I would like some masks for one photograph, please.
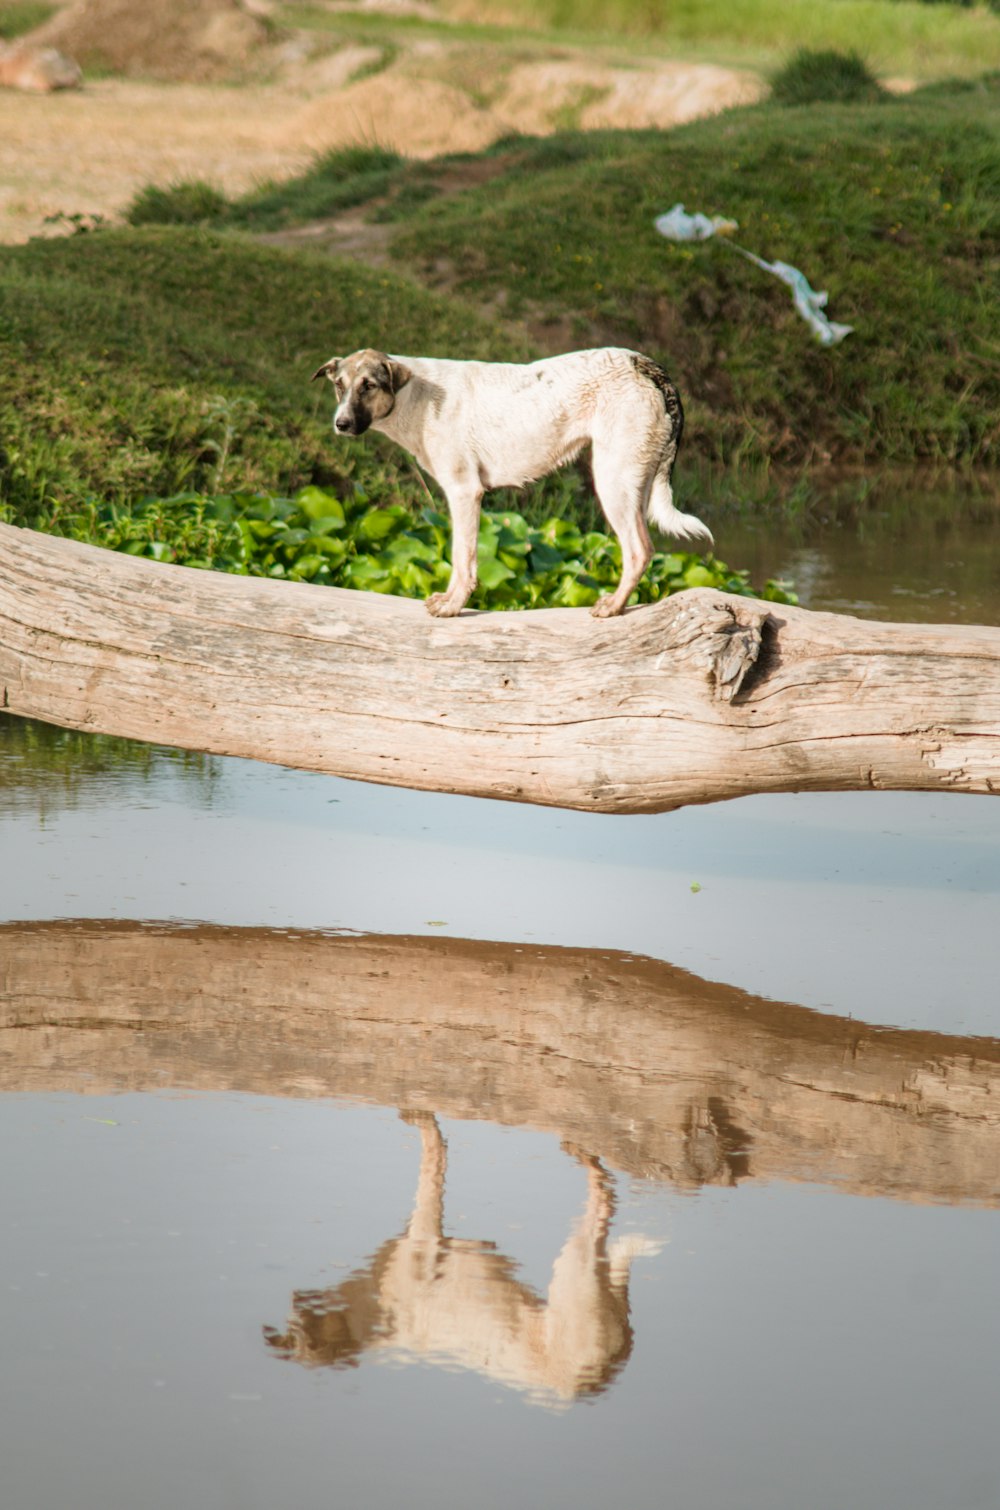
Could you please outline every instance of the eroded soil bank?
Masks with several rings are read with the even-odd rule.
[[[83,90],[35,95],[0,89],[0,242],[16,243],[37,235],[65,234],[68,221],[49,218],[79,215],[116,219],[141,187],[192,178],[206,179],[230,195],[241,193],[262,181],[299,174],[316,152],[356,143],[376,143],[416,158],[479,150],[514,132],[540,134],[566,127],[667,127],[759,98],[766,86],[753,72],[666,60],[610,59],[569,49],[530,49],[518,60],[461,44],[416,42],[390,51],[349,44],[318,60],[286,63],[269,83],[172,82],[120,77],[86,78]]]

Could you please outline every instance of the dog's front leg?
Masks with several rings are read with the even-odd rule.
[[[427,610],[436,617],[452,617],[461,612],[475,588],[477,581],[477,545],[482,492],[481,488],[464,485],[446,487],[445,491],[452,523],[452,570],[448,587],[444,592],[431,595],[426,601]]]

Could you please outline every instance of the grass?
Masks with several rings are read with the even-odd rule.
[[[136,195],[128,210],[127,219],[134,226],[157,224],[202,225],[225,223],[230,217],[231,204],[221,191],[205,180],[184,180],[168,186],[148,185]]]
[[[233,226],[258,231],[276,230],[334,215],[356,205],[378,198],[401,180],[403,163],[398,153],[378,147],[361,145],[331,150],[316,157],[306,172],[288,181],[263,183],[238,199],[230,201],[214,186],[202,180],[181,181],[165,188],[149,185],[136,196],[127,210],[129,224],[209,224]]]
[[[949,4],[929,4],[916,0],[833,0],[818,5],[812,0],[672,0],[668,6],[655,0],[477,0],[474,13],[480,23],[504,22],[551,35],[608,42],[639,38],[676,56],[705,57],[712,61],[775,70],[799,48],[860,52],[877,72],[926,79],[975,74],[1000,65],[1000,16],[996,2],[971,9]],[[464,17],[469,13],[468,0],[443,0],[442,10]]]
[[[479,188],[409,207],[391,247],[395,256],[469,300],[502,300],[506,317],[524,320],[540,343],[637,345],[664,361],[688,398],[689,433],[700,454],[717,462],[766,459],[792,464],[936,461],[996,465],[1000,422],[1000,361],[993,294],[1000,276],[1000,93],[994,80],[971,89],[939,87],[883,103],[817,106],[793,111],[770,102],[668,132],[606,132],[503,145],[508,170]],[[855,327],[855,333],[831,351],[819,347],[795,312],[787,289],[718,241],[687,247],[667,243],[653,230],[654,217],[674,203],[738,220],[737,240],[761,256],[797,265],[816,288],[829,290],[831,318]]]
[[[291,225],[356,204],[395,227],[390,251],[403,269],[484,310],[504,309],[504,326],[541,350],[609,343],[640,347],[664,362],[688,398],[689,435],[702,459],[713,465],[900,464],[928,460],[941,464],[996,465],[1000,432],[1000,358],[990,306],[1000,270],[1000,75],[886,98],[858,59],[803,56],[781,77],[796,96],[834,91],[870,97],[790,109],[773,101],[670,131],[569,132],[503,141],[482,155],[491,172],[459,193],[441,193],[458,158],[410,164],[376,147],[329,153],[302,177],[223,204],[221,224]],[[854,327],[854,334],[832,351],[818,347],[780,282],[750,265],[721,240],[687,248],[663,241],[652,221],[674,201],[740,222],[736,239],[759,255],[797,265],[815,287],[828,290],[831,318]],[[161,215],[184,220],[195,185],[160,194]],[[150,191],[133,206],[133,216],[159,191]]]
[[[52,16],[57,8],[55,4],[46,3],[42,0],[0,0],[0,41],[9,41],[22,36],[40,26]]]
[[[272,230],[332,215],[382,196],[401,176],[402,160],[396,152],[372,144],[330,150],[318,156],[306,172],[290,181],[262,185],[233,203],[230,213],[231,223],[255,230]]]
[[[421,289],[406,279],[329,259],[259,245],[247,238],[179,226],[99,232],[0,250],[0,502],[25,523],[51,499],[100,498],[117,502],[221,484],[289,490],[311,482],[343,487],[354,474],[379,475],[391,495],[411,473],[405,461],[384,457],[374,445],[349,449],[331,438],[329,397],[309,376],[324,357],[368,343],[496,356],[524,357],[527,345],[499,334],[462,304]]]

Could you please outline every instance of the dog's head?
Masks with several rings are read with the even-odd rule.
[[[334,416],[334,429],[341,434],[359,437],[375,422],[386,417],[393,409],[398,391],[410,380],[411,373],[403,364],[384,353],[373,349],[364,349],[342,358],[333,357],[317,369],[312,380],[325,376],[333,383],[338,401]]]

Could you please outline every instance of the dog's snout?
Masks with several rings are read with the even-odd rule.
[[[365,433],[371,425],[371,418],[360,408],[351,412],[340,413],[335,416],[334,427],[337,433],[347,436],[358,437]]]

